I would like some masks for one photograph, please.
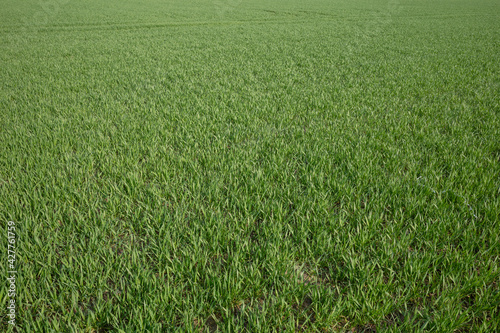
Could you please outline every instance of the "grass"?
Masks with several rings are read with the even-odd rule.
[[[7,234],[7,221],[17,222],[17,329],[26,332],[166,332],[221,332],[464,331],[494,332],[500,330],[500,69],[500,5],[496,0],[307,1],[125,1],[69,0],[48,2],[1,0],[0,25],[0,221]],[[7,282],[0,285],[0,331],[13,330],[7,323]],[[2,276],[7,276],[7,237],[1,237]]]

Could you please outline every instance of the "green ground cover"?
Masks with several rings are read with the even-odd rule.
[[[225,332],[460,331],[500,331],[500,2],[493,0],[414,0],[210,1],[132,1],[64,0],[51,2],[0,0],[0,223],[6,236],[8,220],[16,222],[17,328],[24,332],[171,332]],[[8,283],[0,284],[0,330],[12,330],[7,317]],[[0,237],[1,275],[7,277],[7,237]]]

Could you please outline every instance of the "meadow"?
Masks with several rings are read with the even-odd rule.
[[[0,169],[1,277],[7,277],[8,220],[16,224],[16,328],[8,324],[8,282],[0,284],[0,332],[500,332],[500,3],[496,0],[309,0],[192,0],[93,0],[0,0]]]

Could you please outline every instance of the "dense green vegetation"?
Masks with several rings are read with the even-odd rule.
[[[165,0],[132,1],[64,0],[51,2],[0,0],[0,222],[6,235],[8,220],[17,225],[17,331],[97,332],[238,331],[258,332],[427,331],[500,331],[500,1],[430,0],[195,1]],[[7,330],[7,282],[0,285],[0,331]],[[1,237],[1,273],[7,277],[7,237]]]

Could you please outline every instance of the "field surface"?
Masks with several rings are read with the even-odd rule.
[[[7,318],[8,290],[8,221],[15,222],[16,322],[18,332],[407,332],[500,331],[500,2],[496,0],[312,0],[308,1],[248,0],[108,0],[0,0],[0,269],[0,331],[14,331]]]

